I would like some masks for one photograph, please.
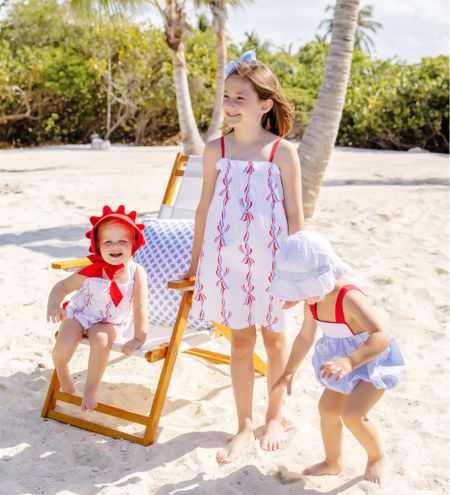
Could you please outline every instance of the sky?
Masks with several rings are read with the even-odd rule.
[[[448,0],[361,0],[361,6],[372,4],[374,9],[374,19],[382,24],[384,28],[372,36],[375,43],[375,57],[383,59],[397,57],[410,63],[420,62],[422,57],[449,53],[450,36],[449,31],[450,5]],[[253,2],[242,0],[243,8],[230,9],[227,27],[229,37],[232,41],[239,42],[245,40],[245,32],[256,31],[261,41],[269,40],[277,46],[292,46],[293,50],[315,38],[320,21],[330,15],[323,12],[327,5],[334,4],[334,0],[253,0]],[[197,24],[194,10],[190,9],[189,18],[193,24]],[[152,14],[152,18],[157,21],[158,14]]]

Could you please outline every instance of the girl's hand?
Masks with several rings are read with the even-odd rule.
[[[143,341],[137,338],[133,338],[122,345],[121,348],[122,353],[128,356],[132,355],[134,351],[141,347],[144,343]]]
[[[65,319],[66,315],[66,310],[64,309],[59,305],[52,305],[47,307],[47,321],[49,322],[58,323]]]
[[[287,391],[287,395],[291,395],[292,390],[292,386],[294,375],[290,373],[286,374],[287,373],[283,373],[281,376],[275,383],[272,387],[270,393],[274,393],[279,391],[281,387],[286,387]]]
[[[293,307],[299,303],[300,301],[298,300],[296,301],[285,301],[282,307],[282,309],[289,309]]]
[[[195,278],[197,269],[191,266],[190,266],[187,272],[178,276],[179,279],[182,280],[186,280],[190,279],[194,280]]]
[[[352,371],[353,367],[351,362],[349,358],[347,357],[333,361],[327,362],[322,365],[320,369],[322,379],[327,380],[334,376],[337,382],[347,375]]]

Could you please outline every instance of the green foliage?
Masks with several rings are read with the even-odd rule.
[[[449,94],[448,57],[442,56],[424,59],[421,64],[407,65],[386,61],[372,61],[360,54],[354,61],[338,138],[339,144],[361,147],[402,150],[417,146],[433,151],[448,152],[449,113],[448,106]]]
[[[215,87],[217,62],[215,48],[215,36],[212,29],[208,29],[204,31],[196,30],[186,43],[186,61],[189,72],[190,86],[190,91],[193,108],[197,123],[200,129],[206,130],[212,114],[215,94]]]
[[[111,140],[141,144],[162,143],[179,133],[171,54],[162,31],[152,25],[137,25],[123,18],[101,23],[97,20],[75,21],[66,7],[55,0],[30,0],[12,3],[0,24],[0,144],[7,146],[32,145],[53,142],[86,142],[92,133],[106,134],[108,99],[111,104],[111,127],[118,122],[111,134]],[[422,64],[408,65],[395,61],[372,60],[362,52],[355,51],[350,81],[338,138],[338,144],[383,149],[407,149],[416,145],[433,151],[448,152],[448,58],[443,56],[421,60]],[[329,44],[321,41],[308,42],[295,53],[260,40],[253,31],[241,46],[229,44],[228,58],[236,60],[243,51],[257,45],[258,59],[268,64],[278,77],[286,95],[293,104],[296,118],[292,136],[300,139],[310,119],[323,77]],[[214,32],[206,23],[193,31],[186,43],[186,57],[193,108],[200,130],[206,131],[212,114],[217,69]],[[108,59],[111,67],[109,82]]]

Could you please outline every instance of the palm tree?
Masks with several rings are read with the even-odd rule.
[[[184,151],[189,154],[202,154],[204,144],[199,132],[192,107],[189,89],[185,53],[185,41],[191,30],[186,19],[185,8],[186,0],[166,0],[164,9],[159,0],[148,0],[148,4],[156,8],[162,17],[166,41],[172,53],[173,74],[179,123]],[[127,9],[139,9],[146,5],[146,0],[70,0],[70,4],[76,11],[88,14],[98,11],[102,14],[115,15]]]
[[[227,7],[242,7],[242,0],[194,0],[195,7],[199,7],[203,5],[208,6],[211,10],[213,21],[213,26],[216,37],[217,72],[216,81],[216,85],[215,98],[212,116],[207,132],[206,138],[206,142],[217,137],[221,134],[223,125],[223,113],[222,108],[225,77],[225,68],[227,60],[226,26],[227,16]]]
[[[371,55],[375,49],[375,43],[367,31],[369,31],[375,35],[378,30],[383,28],[382,24],[373,20],[373,5],[366,5],[360,9],[358,15],[355,42],[355,48],[364,51],[370,55]],[[332,17],[321,21],[318,27],[320,29],[325,26],[325,33],[319,38],[324,41],[329,39],[331,35],[333,27],[334,6],[329,5],[325,8],[325,12],[331,12]]]
[[[320,188],[337,135],[343,110],[349,77],[354,45],[358,14],[359,0],[337,0],[334,12],[333,27],[329,52],[326,63],[325,73],[311,119],[306,129],[299,146],[299,150],[302,166],[302,180],[303,196],[305,219],[312,218],[317,201]]]
[[[154,0],[149,3],[157,8],[163,20],[166,39],[168,45],[172,53],[172,62],[174,73],[174,79],[178,116],[184,153],[197,155],[202,153],[204,144],[199,132],[192,107],[188,81],[188,73],[185,56],[185,41],[190,32],[190,28],[186,19],[185,6],[186,0],[166,0],[164,10],[158,0]]]
[[[215,98],[211,120],[206,135],[206,142],[208,142],[221,134],[223,123],[223,113],[222,108],[225,77],[225,67],[227,59],[226,27],[227,13],[227,3],[234,5],[240,5],[239,0],[194,0],[195,6],[207,5],[211,9],[213,20],[213,27],[216,38],[216,45],[217,67],[216,83]]]

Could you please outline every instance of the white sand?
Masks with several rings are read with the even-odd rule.
[[[449,474],[448,343],[445,332],[449,296],[447,158],[442,155],[336,149],[322,190],[314,226],[330,237],[338,252],[355,270],[354,280],[362,287],[398,339],[408,364],[402,385],[386,394],[370,415],[381,432],[388,455],[385,485],[380,489],[360,478],[365,466],[365,453],[349,433],[345,435],[345,469],[340,476],[300,479],[297,473],[306,465],[321,460],[322,453],[316,404],[321,392],[307,359],[298,375],[293,397],[286,399],[286,415],[293,425],[285,449],[270,454],[257,448],[232,465],[218,469],[214,455],[236,427],[229,369],[186,356],[178,360],[161,423],[158,443],[148,448],[122,441],[117,441],[39,417],[52,368],[51,353],[55,326],[45,322],[47,291],[64,275],[49,268],[51,260],[81,256],[86,254],[88,216],[97,213],[103,204],[124,204],[148,218],[157,212],[177,147],[153,148],[114,147],[104,153],[74,146],[0,151],[0,251],[2,263],[0,279],[1,309],[0,358],[0,494],[210,494],[382,494],[431,495],[447,493]],[[150,365],[135,357],[113,365],[107,371],[99,398],[143,412],[148,409],[161,363]],[[262,425],[266,401],[265,379],[256,379],[254,407],[256,425]],[[78,391],[82,390],[87,354],[84,348],[72,360]],[[290,328],[289,340],[295,336],[300,318],[296,315],[296,324]],[[222,340],[221,346],[225,353],[229,346]]]

